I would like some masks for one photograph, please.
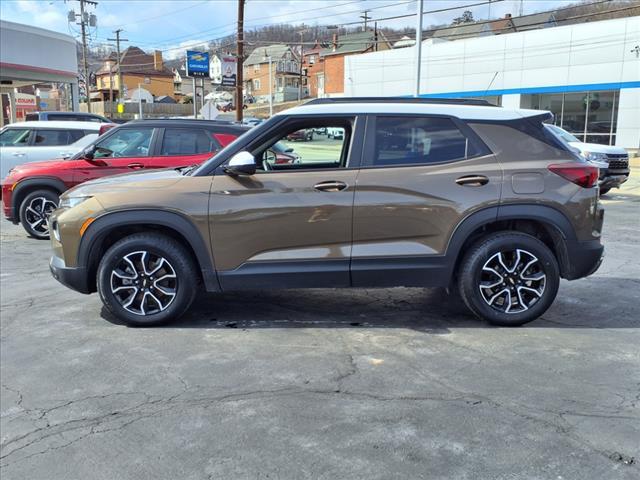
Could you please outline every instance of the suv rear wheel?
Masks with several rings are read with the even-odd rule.
[[[20,206],[19,213],[20,222],[27,233],[31,236],[37,239],[49,239],[48,217],[57,207],[59,203],[59,195],[51,190],[37,190],[30,193],[25,197]]]
[[[97,277],[98,291],[104,304],[115,316],[129,325],[138,326],[158,325],[177,319],[185,313],[195,298],[197,285],[198,274],[192,258],[183,246],[172,238],[158,234],[147,233],[131,235],[117,242],[105,253],[99,265]]]
[[[518,326],[536,319],[546,311],[555,299],[559,285],[559,268],[556,258],[547,246],[535,237],[521,233],[503,232],[486,237],[475,244],[463,258],[458,274],[458,285],[460,293],[467,307],[475,314],[493,324],[505,326]]]

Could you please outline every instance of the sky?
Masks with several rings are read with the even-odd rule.
[[[107,39],[113,37],[113,30],[121,27],[124,31],[122,36],[130,41],[123,45],[135,45],[146,50],[161,49],[165,58],[174,58],[183,54],[187,48],[195,48],[211,39],[235,33],[238,0],[99,0],[97,6],[87,9],[98,17],[98,27],[90,29],[92,45],[111,43]],[[247,0],[245,6],[245,29],[269,24],[280,23],[316,25],[333,25],[359,21],[363,12],[369,9],[368,15],[374,20],[392,16],[414,13],[416,9],[416,0]],[[67,16],[69,9],[79,13],[79,2],[75,0],[0,0],[0,19],[27,24],[73,35],[79,38],[79,27],[68,23]],[[472,11],[476,20],[501,17],[508,13],[517,15],[520,10],[521,0],[492,0],[491,4],[480,5],[466,8]],[[524,15],[574,4],[577,0],[522,0]],[[423,11],[446,9],[484,2],[488,0],[423,0]],[[423,26],[449,23],[466,9],[458,9],[424,14]],[[416,20],[415,16],[402,19],[380,21],[378,25],[395,28],[415,26]]]

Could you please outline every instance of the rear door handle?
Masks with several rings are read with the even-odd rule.
[[[144,168],[144,164],[140,163],[130,163],[132,164],[128,164],[127,167],[133,169],[140,169]]]
[[[25,153],[22,153],[16,152],[12,154],[13,156],[20,157],[24,157],[25,155]]]
[[[313,187],[315,190],[329,192],[334,192],[341,191],[347,188],[348,186],[346,183],[338,181],[328,181],[322,182],[317,184]]]
[[[462,176],[454,181],[459,185],[468,186],[481,186],[485,185],[489,182],[489,178],[485,176],[481,175],[468,175],[466,176]]]

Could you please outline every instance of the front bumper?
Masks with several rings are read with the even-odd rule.
[[[67,267],[65,264],[63,259],[53,254],[50,261],[50,270],[54,278],[64,285],[71,289],[84,294],[92,293],[89,287],[88,276],[88,270],[84,267]]]
[[[4,216],[10,221],[14,223],[18,223],[16,216],[14,214],[14,210],[12,205],[12,201],[13,193],[11,184],[2,184],[0,191],[1,193],[2,207]]]
[[[601,175],[598,184],[600,188],[612,188],[619,187],[628,180],[629,174],[629,170],[625,173],[608,173],[606,170],[605,173]]]

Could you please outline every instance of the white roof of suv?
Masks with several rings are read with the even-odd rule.
[[[432,114],[449,115],[466,120],[510,120],[541,115],[549,112],[541,110],[519,109],[510,109],[486,105],[458,103],[430,103],[426,100],[423,104],[417,99],[413,102],[399,100],[395,102],[391,98],[380,101],[368,101],[364,98],[361,102],[355,98],[333,102],[328,99],[327,103],[314,101],[281,112],[277,115],[294,115],[317,114],[327,115],[336,114],[408,114],[427,115]]]
[[[101,126],[105,125],[104,123],[100,123],[87,121],[88,122],[74,121],[30,121],[26,122],[19,122],[6,125],[4,128],[28,128],[33,129],[35,128],[42,129],[46,128],[51,129],[76,130],[89,130],[99,132]]]

